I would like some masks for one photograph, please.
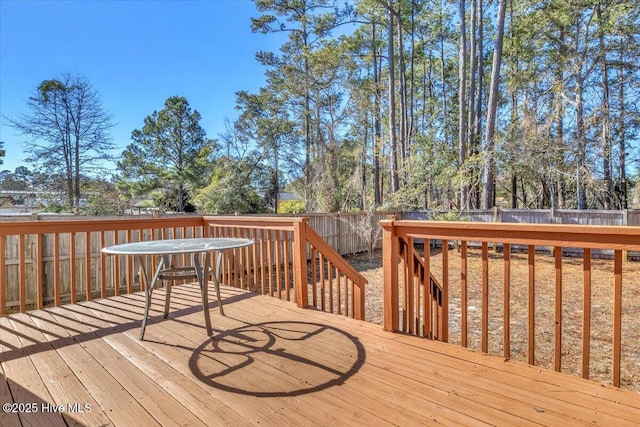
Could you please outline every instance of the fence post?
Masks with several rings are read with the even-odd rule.
[[[398,277],[398,264],[399,240],[395,233],[394,219],[380,220],[380,224],[383,228],[383,307],[383,326],[384,330],[394,332],[399,331],[399,300]]]
[[[294,223],[293,242],[294,272],[294,290],[298,307],[304,308],[308,308],[308,289],[307,266],[307,254],[306,250],[307,246],[306,229],[308,218],[298,218]]]

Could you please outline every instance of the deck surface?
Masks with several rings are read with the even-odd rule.
[[[207,339],[196,285],[174,286],[170,319],[162,319],[164,291],[154,293],[154,305],[144,341],[137,340],[144,301],[141,294],[127,295],[0,318],[0,359],[1,363],[0,402],[10,404],[0,412],[0,427],[24,425],[157,426],[187,425],[200,426],[325,426],[380,425],[419,426],[433,424],[460,425],[533,425],[566,426],[576,425],[631,426],[640,423],[640,394],[490,356],[446,344],[383,331],[380,326],[312,310],[301,310],[291,303],[223,287],[226,318],[219,314],[215,302],[211,304],[214,339]]]

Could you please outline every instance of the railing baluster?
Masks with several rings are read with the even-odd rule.
[[[325,284],[324,263],[324,259],[321,253],[319,253],[319,264],[320,282],[321,284],[320,288],[321,306],[321,310],[324,311],[326,310],[325,300],[326,298],[326,288]]]
[[[253,285],[252,274],[253,276],[252,267],[251,248],[247,246],[244,249],[245,257],[245,261],[246,265],[244,267],[244,271],[246,272],[247,288],[249,290],[254,291]],[[243,237],[248,239],[252,239],[252,229],[243,229]]]
[[[312,247],[311,250],[311,273],[312,281],[311,279],[312,287],[312,303],[315,308],[318,308],[317,299],[317,281],[316,258],[316,249]]]
[[[76,279],[76,233],[71,231],[70,236],[70,259],[69,263],[70,267],[70,281],[71,303],[74,304],[77,302],[77,292],[76,288],[77,284]]]
[[[330,262],[328,262],[328,278],[329,300],[329,310],[332,314],[334,311],[334,302],[333,281],[333,270],[334,268]]]
[[[337,301],[337,310],[338,314],[342,314],[342,292],[341,277],[341,273],[338,268],[337,271],[336,279]]]
[[[410,303],[408,299],[408,289],[409,285],[408,280],[409,275],[408,268],[408,254],[409,250],[407,245],[405,241],[402,241],[401,244],[404,248],[402,252],[401,260],[402,284],[402,310],[401,312],[402,326],[401,330],[404,332],[408,332],[408,306]]]
[[[482,242],[482,312],[481,316],[482,330],[481,334],[482,334],[481,342],[482,352],[488,353],[488,347],[489,305],[489,276],[488,253],[488,242]]]
[[[133,271],[136,261],[136,257],[126,257],[126,267],[127,289],[127,293],[129,294],[133,293]],[[132,242],[132,232],[129,228],[126,232],[126,242],[128,243]]]
[[[345,274],[344,277],[344,312],[345,316],[349,317],[349,295],[348,278]]]
[[[273,297],[274,295],[274,285],[273,262],[273,237],[272,230],[267,230],[267,234],[268,238],[267,243],[267,257],[268,275],[269,291],[269,295]],[[315,305],[315,298],[314,300],[314,307]],[[315,292],[315,286],[314,289]]]
[[[349,285],[349,291],[351,296],[350,300],[351,312],[351,317],[355,319],[355,310],[356,306],[355,303],[356,299],[355,292],[355,287],[353,281],[352,281],[347,278],[347,281]]]
[[[528,343],[527,352],[528,364],[535,365],[535,245],[529,245],[528,248],[528,322]]]
[[[26,284],[25,261],[25,235],[21,234],[19,237],[19,298],[20,312],[26,312]]]
[[[106,298],[106,255],[101,251],[99,252],[100,262],[100,292],[101,298]],[[105,241],[105,231],[101,229],[100,234],[100,247],[102,248],[106,246]]]
[[[414,245],[413,238],[409,237],[407,240],[407,249],[405,257],[407,267],[405,270],[405,276],[407,295],[407,311],[408,327],[409,333],[414,334],[415,332],[414,326],[415,324],[415,311],[414,307],[416,302],[415,299],[415,290],[414,292],[415,281],[414,270],[415,272]]]
[[[59,239],[60,234],[56,232],[54,235],[54,303],[57,308],[61,305],[60,284],[60,237]]]
[[[44,280],[43,247],[43,234],[37,234],[36,241],[36,305],[36,309],[42,309],[43,307]]]
[[[238,249],[233,249],[231,252],[233,265],[234,283],[235,288],[243,289],[244,280],[241,274],[240,267],[242,263],[242,251]],[[235,228],[231,228],[231,235],[234,239],[239,237],[239,230]]]
[[[85,284],[86,294],[85,299],[90,302],[92,297],[91,293],[92,291],[91,276],[91,237],[90,239],[91,232],[87,231],[85,234],[85,262],[86,266],[85,275]]]
[[[461,345],[466,348],[468,345],[468,274],[467,241],[463,240],[461,243]]]
[[[281,268],[282,270],[281,255],[282,244],[281,237],[281,231],[276,229],[275,234],[275,251],[276,277],[277,295],[278,299],[282,299],[281,285],[282,275]]]
[[[256,293],[258,292],[257,282],[256,261],[256,248],[257,243],[256,230],[248,228],[242,230],[240,237],[249,239],[253,239],[256,243],[253,247],[246,247],[242,249],[244,262],[242,269],[242,271],[246,281],[246,289]]]
[[[119,287],[120,279],[120,270],[119,257],[113,257],[113,263],[114,269],[113,267],[114,290],[114,295],[119,297],[120,293],[120,285]],[[119,230],[114,230],[113,234],[114,238],[113,245],[117,245],[119,241]]]
[[[613,385],[616,387],[620,387],[621,374],[621,342],[622,320],[622,250],[614,250],[614,280],[613,323],[613,360],[612,367]]]
[[[442,302],[441,306],[442,314],[441,319],[439,319],[439,325],[441,340],[444,342],[448,342],[448,322],[449,289],[449,255],[448,240],[443,240],[442,243],[443,247],[442,268]]]
[[[505,359],[511,359],[510,336],[510,305],[511,271],[511,247],[509,243],[505,243],[503,246],[503,265],[504,269],[503,276],[503,354]]]
[[[588,379],[590,375],[590,347],[591,325],[591,298],[592,294],[591,283],[591,248],[584,248],[583,257],[583,322],[582,339],[583,343],[582,348],[582,370],[581,374],[583,378]]]
[[[430,239],[426,238],[424,240],[424,259],[425,279],[423,293],[423,320],[422,318],[423,335],[429,338],[433,338],[432,320],[433,314],[432,315],[433,297],[431,278],[431,271],[430,267],[431,261],[430,248],[431,246]]]
[[[555,265],[555,310],[554,345],[554,370],[561,372],[562,354],[562,247],[554,247]]]
[[[286,231],[288,238],[284,240],[284,257],[285,279],[285,284],[286,300],[291,301],[290,291],[291,287],[290,261],[290,242],[291,236],[289,232]]]

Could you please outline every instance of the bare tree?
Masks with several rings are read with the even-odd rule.
[[[38,166],[52,176],[59,174],[64,176],[67,203],[69,207],[78,207],[80,199],[81,182],[93,166],[97,166],[100,161],[110,159],[110,151],[113,147],[108,136],[109,129],[113,126],[111,115],[103,108],[99,94],[86,78],[77,74],[64,73],[57,78],[46,80],[39,84],[33,96],[29,97],[26,103],[30,111],[16,119],[9,119],[9,124],[22,134],[33,139],[25,145],[25,152],[29,155],[27,161]]]

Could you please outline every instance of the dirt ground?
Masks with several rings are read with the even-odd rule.
[[[590,363],[590,379],[611,384],[613,319],[613,261],[609,259],[592,259],[592,291]],[[564,257],[562,269],[562,372],[577,376],[581,375],[582,353],[583,258]],[[622,388],[640,392],[640,262],[629,261],[623,264],[622,363],[621,383]],[[538,253],[535,261],[536,297],[536,338],[535,355],[536,365],[553,369],[555,290],[555,268],[553,255]],[[510,337],[512,359],[526,362],[527,344],[527,329],[528,269],[526,253],[513,253],[511,259]],[[503,355],[503,254],[489,249],[489,353]],[[366,254],[357,254],[346,259],[368,279],[365,302],[366,320],[381,325],[383,305],[382,256],[379,250],[370,262]],[[468,259],[468,348],[480,351],[481,339],[481,249],[469,248]],[[455,344],[461,343],[461,314],[460,256],[456,249],[449,249],[450,308],[449,313],[449,341]],[[431,266],[433,275],[442,283],[442,256],[439,250],[432,252]]]

